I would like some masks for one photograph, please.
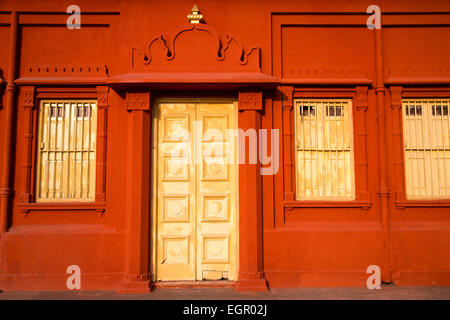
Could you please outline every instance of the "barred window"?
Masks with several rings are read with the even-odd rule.
[[[406,194],[408,199],[425,199],[450,198],[450,130],[449,105],[450,99],[404,99],[402,102],[403,126],[405,167]]]
[[[36,192],[36,201],[40,202],[69,201],[95,201],[96,140],[97,134],[97,108],[95,100],[44,100],[40,102],[39,141]]]
[[[351,100],[313,99],[315,100],[295,100],[295,109],[296,185],[296,200],[321,200],[325,199],[336,200],[354,200],[354,175],[352,109]]]

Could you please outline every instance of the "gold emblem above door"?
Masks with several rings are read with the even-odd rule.
[[[237,175],[236,138],[234,133],[237,128],[236,109],[233,102],[177,102],[166,102],[162,100],[155,104],[154,124],[153,207],[153,273],[154,281],[175,280],[219,280],[224,279],[237,280],[238,229],[237,224]]]

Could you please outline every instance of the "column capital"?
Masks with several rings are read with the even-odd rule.
[[[390,86],[391,100],[391,108],[394,109],[401,109],[402,105],[402,87],[400,86],[392,86],[391,88]]]
[[[33,109],[35,106],[35,87],[33,86],[25,86],[20,88],[20,90],[24,97],[22,105],[23,108],[29,108]]]
[[[355,106],[357,110],[359,110],[366,111],[368,107],[368,98],[367,100],[368,87],[366,86],[358,86],[356,87],[355,98]]]
[[[126,101],[127,111],[150,111],[150,91],[127,91],[126,94]]]
[[[248,91],[239,91],[238,100],[239,107],[239,111],[251,111],[249,110],[258,111],[263,111],[262,91],[254,90]]]
[[[100,108],[108,108],[109,104],[108,94],[109,92],[109,87],[107,86],[98,86],[96,87],[97,91],[97,106]]]
[[[282,108],[292,110],[293,106],[293,95],[294,87],[292,86],[281,86],[280,89],[279,89],[282,95]]]

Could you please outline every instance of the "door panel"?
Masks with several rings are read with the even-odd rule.
[[[215,103],[158,103],[156,112],[157,136],[157,150],[155,154],[156,198],[156,227],[154,269],[156,280],[202,280],[237,279],[237,265],[236,188],[237,165],[235,160],[236,138],[226,129],[236,129],[236,118],[233,104]]]
[[[195,168],[190,160],[193,154],[194,145],[191,140],[195,115],[195,104],[161,104],[158,110],[158,154],[156,176],[157,174],[157,231],[158,235],[157,258],[157,280],[195,280],[195,201],[192,197],[195,193]]]
[[[200,158],[197,175],[197,202],[198,206],[197,235],[197,251],[199,257],[197,265],[197,279],[209,279],[213,280],[224,279],[235,279],[234,263],[230,260],[235,258],[234,250],[235,244],[235,198],[236,194],[235,185],[236,164],[233,160],[233,154],[235,149],[234,136],[227,136],[227,129],[236,129],[233,109],[233,105],[209,104],[199,104],[196,109],[196,115],[201,125],[199,137],[202,152],[198,154]]]

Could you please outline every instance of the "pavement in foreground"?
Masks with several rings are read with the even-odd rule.
[[[30,292],[26,291],[22,292],[6,292],[0,293],[0,300],[107,300],[219,300],[293,300],[417,300],[450,300],[450,287],[399,287],[392,285],[384,285],[378,290],[370,290],[366,288],[296,288],[272,289],[268,292],[254,293],[245,293],[237,292],[230,288],[156,288],[149,294],[119,294],[113,291],[60,291]]]

